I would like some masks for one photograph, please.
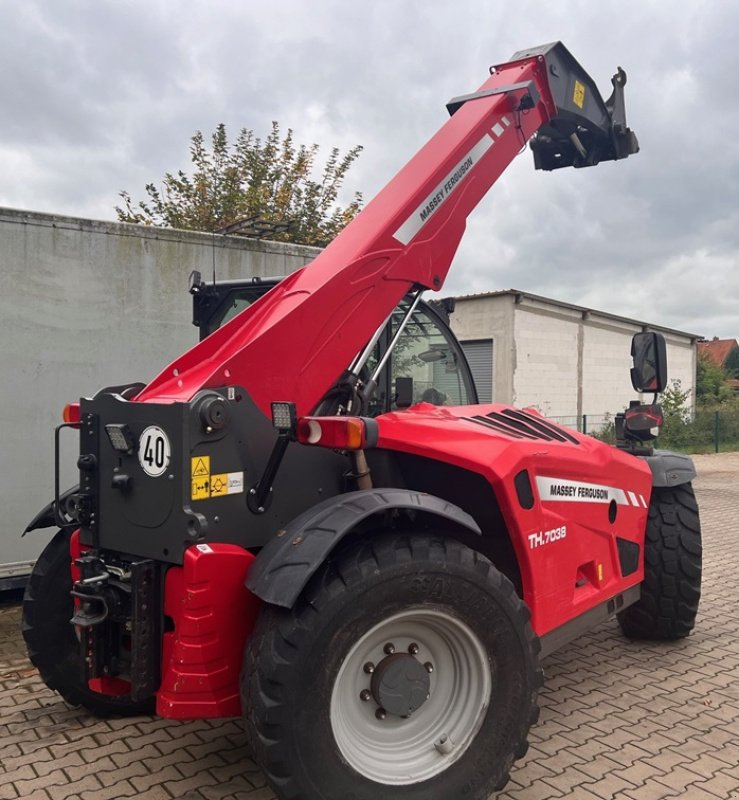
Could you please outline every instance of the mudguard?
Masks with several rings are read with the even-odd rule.
[[[372,515],[400,509],[424,512],[457,524],[474,533],[481,534],[480,528],[472,517],[456,505],[429,494],[404,489],[384,488],[352,492],[325,500],[298,516],[272,538],[260,552],[249,573],[246,583],[247,588],[266,602],[288,608],[292,606],[306,584],[336,545],[361,522]]]
[[[686,455],[669,451],[654,451],[653,455],[643,457],[652,471],[654,487],[671,487],[691,482],[696,476],[696,471],[691,458]]]
[[[55,526],[59,527],[54,514],[54,503],[51,501],[37,513],[27,526],[21,535],[25,537],[25,534],[35,530]],[[66,500],[72,495],[79,491],[79,486],[75,485],[59,496],[60,504],[64,509]],[[69,517],[69,525],[72,526],[76,524]]]

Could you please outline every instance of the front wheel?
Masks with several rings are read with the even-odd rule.
[[[408,800],[484,798],[505,784],[513,761],[525,752],[527,732],[537,715],[536,695],[542,679],[537,660],[538,642],[530,627],[528,611],[509,582],[485,558],[453,540],[430,536],[386,534],[350,546],[319,572],[292,611],[267,606],[246,651],[242,679],[242,703],[253,750],[279,796],[320,800]]]
[[[623,634],[630,638],[652,640],[675,640],[686,637],[694,627],[701,591],[702,550],[699,514],[692,486],[685,484],[673,487],[658,487],[653,490],[649,508],[644,550],[645,575],[640,600],[617,615]]]

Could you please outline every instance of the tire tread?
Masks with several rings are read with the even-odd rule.
[[[629,638],[651,640],[674,640],[686,637],[694,627],[697,614],[701,588],[702,556],[701,536],[698,510],[691,483],[671,487],[654,488],[648,515],[644,554],[645,574],[639,601],[618,614],[619,623],[624,634]]]
[[[241,679],[242,706],[246,719],[247,743],[255,759],[264,770],[280,797],[286,799],[307,797],[293,776],[291,767],[286,762],[280,740],[281,732],[291,723],[291,710],[285,696],[289,672],[294,668],[289,655],[297,656],[298,649],[282,652],[278,663],[276,641],[290,639],[284,632],[321,613],[328,601],[342,593],[351,582],[373,574],[384,567],[424,561],[465,566],[493,585],[512,605],[534,668],[532,679],[531,712],[517,731],[511,731],[511,755],[494,787],[497,792],[507,784],[513,761],[524,757],[528,749],[527,731],[539,718],[538,691],[543,684],[543,673],[537,660],[541,645],[530,624],[531,615],[510,581],[479,553],[448,537],[396,534],[365,539],[342,548],[313,579],[290,612],[266,606],[246,648]]]

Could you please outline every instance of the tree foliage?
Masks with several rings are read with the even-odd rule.
[[[734,399],[734,392],[726,382],[730,376],[725,369],[717,365],[704,353],[698,353],[696,379],[696,401],[699,406],[706,406],[726,403]]]
[[[739,347],[733,347],[726,359],[724,363],[724,367],[727,373],[730,378],[739,378]]]
[[[690,394],[690,390],[683,390],[681,381],[675,378],[665,390],[659,400],[662,410],[664,418],[666,424],[675,423],[688,423],[690,416],[690,410],[688,404]]]
[[[268,238],[324,247],[356,216],[362,205],[361,193],[355,193],[352,201],[343,208],[336,203],[347,172],[363,148],[357,145],[343,155],[334,147],[316,180],[314,176],[319,145],[296,145],[291,128],[282,138],[278,122],[273,122],[270,134],[263,140],[244,127],[235,142],[229,143],[224,123],[218,125],[208,145],[200,130],[192,136],[190,150],[193,169],[191,175],[181,170],[175,175],[166,173],[160,190],[154,182],[146,185],[147,200],[135,202],[127,191],[119,192],[124,205],[115,207],[119,221],[202,231],[216,231],[242,220],[252,218],[268,223],[288,225],[288,229]]]

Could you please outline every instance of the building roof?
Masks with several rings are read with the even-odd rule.
[[[464,300],[502,296],[513,296],[516,303],[520,303],[525,299],[545,303],[581,313],[585,319],[591,314],[607,319],[640,327],[645,330],[653,330],[676,335],[697,341],[703,339],[702,335],[662,326],[631,318],[621,316],[599,310],[581,306],[515,289],[509,289],[455,296],[455,300]]]
[[[715,337],[710,341],[698,342],[698,351],[700,355],[704,355],[717,366],[723,367],[728,357],[735,348],[739,347],[736,339],[719,339]]]

